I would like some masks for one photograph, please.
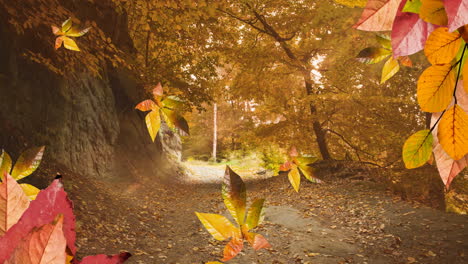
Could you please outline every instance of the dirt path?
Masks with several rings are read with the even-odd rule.
[[[320,185],[304,183],[299,194],[294,192],[284,176],[269,179],[247,184],[249,198],[265,197],[267,206],[265,222],[257,231],[265,236],[274,247],[269,250],[254,251],[246,244],[243,253],[227,263],[247,264],[254,263],[373,263],[468,263],[468,217],[450,214],[402,201],[386,192],[376,183],[357,181],[347,181]],[[70,189],[75,203],[78,222],[78,242],[80,254],[114,253],[120,250],[128,250],[134,255],[128,263],[164,263],[197,264],[220,259],[225,242],[219,242],[211,238],[195,216],[194,211],[209,213],[226,213],[221,197],[219,184],[182,185],[178,184],[162,186],[156,183],[134,184],[115,183],[116,185],[82,182],[74,182]]]

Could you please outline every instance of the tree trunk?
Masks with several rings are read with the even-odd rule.
[[[314,132],[316,136],[316,141],[318,145],[319,149],[321,155],[323,160],[331,160],[331,156],[329,152],[326,140],[326,132],[322,127],[322,126],[315,116],[317,112],[317,110],[315,106],[311,101],[310,104],[310,110],[312,117],[312,123]],[[304,77],[305,84],[307,95],[311,95],[312,93],[312,84],[310,80],[309,81],[307,77]]]
[[[215,163],[217,160],[217,105],[218,104],[214,103],[213,108],[213,143],[212,158]]]

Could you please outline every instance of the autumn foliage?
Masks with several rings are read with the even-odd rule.
[[[409,169],[419,167],[428,162],[435,160],[441,177],[447,188],[458,173],[467,165],[468,145],[468,113],[467,97],[468,85],[467,42],[468,6],[464,0],[445,1],[439,0],[369,0],[360,19],[354,28],[369,31],[391,31],[391,46],[393,57],[407,56],[422,50],[431,65],[421,74],[417,83],[417,100],[422,111],[432,113],[432,120],[430,128],[418,131],[408,138],[404,145],[402,154],[405,165]],[[390,53],[377,50],[358,56],[366,61],[375,61]]]

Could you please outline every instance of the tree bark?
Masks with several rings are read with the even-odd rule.
[[[217,160],[217,105],[218,104],[214,103],[213,108],[213,143],[212,158],[215,163]]]
[[[331,156],[329,152],[326,140],[326,131],[323,129],[321,124],[315,116],[317,112],[317,110],[313,102],[310,102],[310,112],[312,116],[312,123],[314,132],[316,136],[316,141],[318,145],[319,149],[321,155],[323,160],[331,160]],[[307,77],[305,77],[305,86],[307,94],[307,95],[311,95],[312,93],[312,84],[310,80],[309,81]]]

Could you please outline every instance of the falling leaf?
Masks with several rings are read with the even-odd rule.
[[[439,124],[438,131],[438,136],[439,142],[442,146],[446,153],[455,160],[458,160],[464,157],[468,152],[468,115],[459,105],[455,105],[448,109],[445,113],[441,119]]]
[[[3,263],[10,255],[13,250],[24,237],[32,230],[53,221],[56,215],[60,214],[64,214],[64,232],[67,242],[68,249],[74,254],[76,253],[75,240],[75,217],[72,210],[72,204],[63,188],[60,180],[55,180],[49,187],[44,190],[41,190],[36,199],[36,200],[30,202],[28,209],[23,214],[18,222],[10,228],[6,234],[0,238],[0,263]]]
[[[408,0],[402,10],[402,12],[409,12],[419,14],[422,3],[421,0]]]
[[[163,89],[161,83],[158,83],[153,89],[152,91],[153,95],[156,100],[160,98],[163,94]]]
[[[400,67],[398,61],[392,57],[390,57],[384,65],[383,70],[382,68],[381,84],[385,82],[396,74],[400,69]]]
[[[221,215],[215,214],[201,213],[195,212],[198,218],[210,234],[217,240],[222,241],[232,237],[238,232],[237,228],[225,217]]]
[[[156,104],[155,104],[153,100],[148,100],[150,99],[146,100],[145,100],[139,103],[135,108],[139,110],[144,112],[153,110],[158,108]]]
[[[461,42],[462,42],[461,35],[457,32],[450,33],[446,27],[441,27],[434,30],[429,37],[425,45],[424,52],[426,56],[431,64],[447,64],[451,62],[455,57],[460,48]]]
[[[434,156],[440,176],[448,189],[451,183],[456,176],[467,166],[468,162],[468,155],[465,155],[462,159],[455,161],[447,154],[439,143],[438,136],[438,125],[432,132],[434,140],[434,146],[433,150]],[[468,93],[463,89],[463,85],[461,81],[458,84],[459,86],[456,93],[459,105],[468,110]],[[441,113],[433,113],[431,120],[431,126],[434,126],[436,122],[440,117]]]
[[[11,173],[11,176],[17,180],[19,180],[33,173],[39,166],[42,159],[45,148],[44,145],[40,147],[32,148],[27,150],[22,153],[15,164]]]
[[[411,13],[407,13],[400,11],[398,11],[397,15],[394,22],[391,35],[392,43],[392,48],[394,57],[407,56],[415,53],[423,49],[426,41],[431,32],[437,27],[420,19],[418,14]],[[405,5],[408,0],[403,0],[400,5],[399,10]]]
[[[239,225],[243,225],[246,211],[246,188],[244,183],[240,176],[233,171],[229,166],[226,166],[226,170],[222,187],[222,196],[226,207]]]
[[[369,0],[363,12],[359,21],[353,27],[360,30],[369,31],[387,31],[392,29],[392,25],[395,17],[400,0]]]
[[[23,190],[27,197],[31,200],[37,199],[36,198],[37,196],[40,191],[41,190],[32,185],[23,183],[24,184],[20,184],[20,186]]]
[[[223,252],[224,254],[223,258],[221,260],[225,262],[230,260],[238,254],[243,248],[243,239],[239,237],[233,237],[225,247]]]
[[[408,138],[404,144],[402,154],[403,158],[406,168],[410,169],[419,167],[425,164],[430,158],[432,154],[432,150],[433,138],[431,134],[430,135],[430,130],[422,130],[417,132]]]
[[[252,229],[256,228],[262,221],[263,217],[263,206],[265,199],[257,199],[251,205],[247,215],[246,221],[245,223],[249,230]]]
[[[426,112],[441,112],[448,106],[452,98],[455,85],[455,75],[450,64],[446,64],[444,65],[434,65],[425,70],[420,77],[417,84],[417,96],[418,102],[422,110]]]
[[[66,260],[66,252],[65,254],[66,240],[63,231],[63,223],[64,219],[63,215],[58,215],[56,219],[51,224],[47,224],[37,229],[33,229],[17,246],[9,259],[4,264],[39,264],[43,263],[52,264],[63,264]]]
[[[28,198],[21,187],[16,181],[15,179],[8,174],[6,174],[6,178],[4,180],[0,185],[0,236],[2,236],[15,224],[16,224],[25,211],[29,206],[30,202]]]
[[[360,52],[357,56],[356,59],[361,62],[363,63],[370,64],[374,64],[379,62],[383,60],[391,55],[391,51],[387,49],[381,48],[377,48],[369,47],[371,48],[366,48],[361,51]]]
[[[154,142],[160,128],[161,121],[160,116],[159,110],[157,109],[155,109],[147,114],[145,118],[147,129],[150,135],[153,142]]]
[[[124,252],[119,254],[111,256],[102,254],[93,256],[88,256],[83,258],[82,261],[76,261],[72,264],[120,264],[124,263],[127,259],[131,257],[131,254],[127,252]]]
[[[435,25],[446,26],[448,22],[448,18],[445,9],[444,5],[443,0],[422,0],[422,6],[421,4],[419,15],[421,19],[427,22]]]
[[[468,24],[468,2],[465,0],[445,0],[444,3],[447,15],[448,15],[448,27],[450,32],[452,32],[461,27]]]
[[[2,149],[2,152],[0,156],[0,179],[3,180],[4,175],[11,172],[12,164],[12,160],[10,156],[7,152]]]
[[[297,167],[297,165],[293,165],[291,170],[288,174],[288,178],[295,191],[298,192],[300,187],[300,176],[299,171]]]

